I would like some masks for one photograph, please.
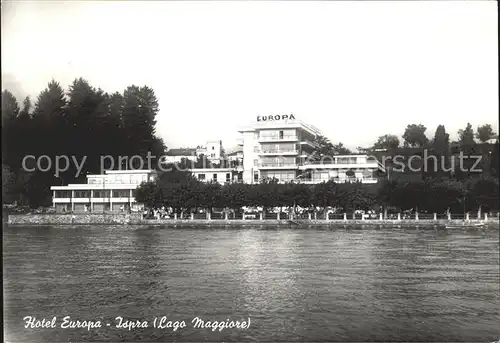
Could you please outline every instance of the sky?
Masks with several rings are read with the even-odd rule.
[[[156,131],[169,148],[196,146],[220,138],[226,148],[233,146],[239,136],[238,129],[255,121],[257,115],[293,114],[299,119],[317,127],[334,143],[341,142],[351,149],[372,144],[380,135],[395,134],[401,137],[407,124],[424,124],[427,128],[427,136],[432,137],[437,126],[443,124],[454,140],[457,132],[469,122],[475,127],[489,122],[498,133],[498,32],[497,3],[493,1],[407,1],[367,2],[327,1],[308,2],[260,1],[152,2],[2,1],[2,89],[9,88],[20,100],[28,94],[34,99],[52,78],[66,88],[78,76],[109,92],[121,91],[130,85],[147,85],[154,89],[159,101]]]

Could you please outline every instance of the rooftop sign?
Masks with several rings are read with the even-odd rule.
[[[263,121],[271,121],[290,120],[294,120],[296,119],[294,115],[292,114],[288,115],[277,115],[261,116],[257,116],[257,120],[258,122]]]

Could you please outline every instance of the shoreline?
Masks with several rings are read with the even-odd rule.
[[[20,214],[10,214],[6,223],[9,226],[41,226],[52,225],[56,226],[87,225],[108,225],[147,226],[181,227],[190,226],[217,227],[250,226],[284,226],[293,227],[316,226],[331,227],[354,226],[373,226],[378,227],[383,226],[410,227],[443,227],[447,225],[457,225],[466,227],[473,227],[464,224],[476,225],[484,223],[484,227],[498,227],[500,222],[496,216],[487,220],[481,219],[471,219],[467,220],[461,219],[418,219],[400,219],[402,220],[392,219],[383,220],[377,219],[327,219],[316,220],[300,219],[284,219],[280,220],[274,219],[227,219],[143,219],[141,214],[66,214],[61,215],[47,214],[34,214],[30,215]]]

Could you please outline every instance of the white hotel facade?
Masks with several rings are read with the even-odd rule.
[[[258,116],[253,124],[240,130],[242,137],[239,141],[239,148],[228,157],[232,165],[228,168],[203,168],[190,170],[194,177],[203,182],[215,181],[222,184],[236,182],[255,184],[267,178],[275,178],[281,183],[294,181],[299,183],[314,184],[328,181],[374,183],[379,180],[375,177],[377,170],[383,170],[383,166],[375,159],[370,159],[368,155],[340,155],[321,157],[314,154],[316,147],[315,138],[322,133],[316,128],[297,119],[292,115]],[[87,184],[70,184],[66,186],[52,186],[53,196],[53,204],[57,212],[73,211],[78,212],[116,212],[141,209],[143,205],[136,203],[132,193],[142,182],[155,180],[156,174],[155,170],[118,170],[108,171],[102,175],[87,175]]]
[[[297,119],[292,115],[283,115],[258,116],[253,124],[239,130],[243,137],[238,141],[242,151],[242,164],[234,168],[224,168],[225,178],[215,174],[217,170],[195,169],[190,171],[201,181],[216,181],[221,183],[239,180],[245,183],[252,184],[258,183],[267,178],[277,179],[280,183],[291,182],[291,181],[310,184],[320,183],[332,180],[336,182],[350,182],[377,183],[376,170],[383,170],[383,166],[376,160],[364,154],[354,155],[340,155],[321,157],[314,154],[317,146],[314,142],[316,137],[322,134],[320,130]]]
[[[87,184],[70,184],[66,186],[52,186],[51,189],[53,193],[53,206],[57,212],[92,212],[97,213],[110,212],[141,211],[142,205],[137,203],[133,195],[133,191],[143,182],[155,180],[156,172],[153,170],[116,170],[108,171],[104,174],[92,175],[87,175]]]

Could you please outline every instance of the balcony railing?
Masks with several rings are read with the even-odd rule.
[[[262,149],[258,151],[258,152],[262,154],[283,154],[290,153],[297,154],[299,151],[296,149]]]
[[[313,142],[313,141],[306,139],[302,139],[301,142],[301,144],[309,144],[311,146],[316,147],[320,146],[318,144]]]
[[[370,183],[374,183],[379,182],[377,178],[370,177],[364,178],[322,178],[317,177],[319,178],[312,177],[314,178],[298,178],[297,181],[305,183],[318,183],[332,181],[337,183],[354,182]]]
[[[292,140],[294,141],[299,140],[298,136],[296,135],[284,135],[282,136],[259,136],[259,141],[277,141]]]
[[[331,164],[363,164],[361,165],[368,164],[377,164],[377,160],[369,160],[361,161],[353,160],[349,161],[343,160],[336,160],[336,161],[331,158],[323,158],[323,160],[311,161],[305,161],[303,165],[307,165],[311,164],[316,165],[326,164],[324,165]]]
[[[259,166],[264,168],[269,167],[297,167],[297,164],[295,163],[288,163],[276,162],[274,163],[261,163]]]

